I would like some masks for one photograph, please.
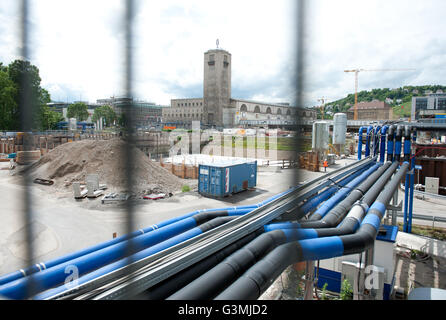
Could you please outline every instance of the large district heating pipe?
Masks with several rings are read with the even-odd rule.
[[[398,125],[396,130],[395,139],[395,146],[394,161],[397,161],[399,164],[401,157],[402,144],[403,130],[403,126],[399,125]]]
[[[89,281],[97,278],[124,267],[131,261],[137,261],[180,243],[197,236],[225,223],[235,218],[227,216],[228,217],[218,217],[199,226],[159,243],[138,252],[129,257],[127,257],[106,265],[82,276],[76,280],[77,285],[81,285]],[[48,298],[63,292],[67,289],[66,285],[61,285],[34,296],[33,299],[40,300]]]
[[[364,181],[358,186],[352,189],[349,195],[345,199],[340,202],[331,210],[320,220],[314,221],[305,221],[298,223],[296,223],[296,227],[305,228],[326,228],[333,227],[340,223],[343,218],[347,212],[351,209],[355,202],[361,199],[375,182],[385,173],[392,163],[390,162],[386,162]]]
[[[401,180],[406,173],[409,166],[408,162],[404,162],[398,171],[389,183],[382,189],[377,186],[371,187],[382,190],[373,204],[369,209],[357,232],[353,234],[338,236],[334,236],[296,241],[281,245],[266,255],[261,261],[257,263],[215,298],[218,300],[236,300],[257,299],[282,272],[285,268],[294,263],[311,260],[318,260],[362,252],[367,249],[373,246],[380,224],[381,220],[385,213],[386,208]]]
[[[180,232],[183,231],[179,226],[185,223],[187,224],[190,223],[189,227],[193,227],[192,221],[188,218],[192,218],[197,223],[206,221],[207,219],[211,219],[217,217],[234,215],[246,213],[257,207],[261,206],[269,202],[294,189],[293,188],[287,191],[286,191],[256,205],[242,206],[235,208],[231,208],[225,212],[222,210],[216,212],[214,211],[220,209],[199,210],[202,212],[191,217],[189,216],[195,213],[195,212],[189,214],[182,217],[171,219],[157,225],[158,229],[151,227],[147,232],[154,232],[154,234],[158,234],[158,238],[154,243],[158,243],[156,242],[159,241],[165,245],[169,244],[169,242],[171,246],[173,242],[167,241],[175,238],[176,232],[171,231],[176,227],[180,228],[176,231]],[[53,286],[58,281],[56,277],[52,276],[48,278],[48,274],[59,268],[59,269],[64,268],[67,262],[76,263],[82,261],[83,265],[81,266],[89,265],[93,265],[93,269],[98,266],[93,264],[98,263],[101,259],[97,260],[95,255],[90,255],[102,250],[108,250],[115,245],[122,244],[124,244],[120,242],[111,244],[112,245],[106,245],[99,249],[77,257],[82,260],[75,261],[77,258],[69,260],[63,261],[65,259],[59,258],[62,262],[58,264],[53,268],[49,268],[42,271],[34,277],[39,285],[38,290],[45,290],[45,288]],[[8,284],[0,287],[0,294],[5,294],[5,296],[9,296],[4,293],[15,291],[16,297],[14,298],[19,299],[25,297],[23,289],[27,281],[20,281],[25,279],[23,279],[19,279]],[[143,238],[146,240],[150,238],[157,238],[157,237],[152,234],[151,237],[148,237],[148,234],[141,234],[140,236],[138,231],[132,238],[133,234],[125,237],[121,240],[127,240],[131,237],[133,243],[133,238],[139,238],[144,236],[148,238]],[[108,264],[107,259],[114,260],[118,257],[116,256],[110,255],[105,259],[101,261]],[[172,233],[169,235],[159,236],[167,231]],[[138,244],[135,248],[140,251],[141,247],[138,247],[141,244],[137,241],[136,243]],[[357,169],[363,169],[368,166],[363,166]],[[150,248],[157,246],[152,244]],[[349,179],[345,179],[342,181],[350,180],[349,176]],[[185,235],[179,233],[181,237]],[[86,272],[89,270],[85,269],[84,272]],[[166,239],[165,242],[161,240]],[[358,174],[357,171],[354,175]],[[3,288],[6,291],[2,291]]]
[[[82,261],[82,267],[88,266],[92,266],[93,269],[103,264],[116,259],[120,255],[104,255],[107,257],[103,259],[97,259],[98,250],[100,257],[111,248],[115,250],[117,244],[123,245],[120,249],[121,253],[124,246],[123,241],[117,243],[116,238],[113,244],[107,243],[99,246],[99,249],[82,255],[73,255],[77,257],[70,260],[71,259],[63,259],[59,258],[59,262],[62,261],[62,262],[50,268],[43,270],[38,270],[44,274],[42,275],[39,274],[37,281],[41,278],[49,281],[42,281],[36,289],[43,290],[54,285],[62,279],[62,271],[68,262],[69,265]],[[297,187],[295,187],[276,195],[256,205],[241,206],[236,208],[230,207],[230,209],[225,212],[220,209],[199,210],[199,215],[193,212],[178,218],[171,219],[161,223],[157,224],[158,229],[152,227],[148,231],[157,233],[165,233],[166,229],[170,232],[172,228],[184,225],[184,223],[191,224],[187,227],[193,227],[193,221],[189,218],[193,218],[197,223],[197,218],[201,216],[200,220],[205,216],[211,218],[216,216],[236,214],[243,214],[249,212],[253,209],[264,205],[294,190]],[[17,289],[17,297],[24,297],[23,289],[28,279],[15,279],[18,281],[9,281],[5,285],[0,287],[0,295],[3,289],[5,289],[4,293]],[[358,169],[363,169],[372,163],[372,159],[362,165]],[[344,173],[340,173],[336,179],[341,179],[341,177],[347,175]],[[90,268],[88,267],[80,271],[84,273],[87,272]],[[140,250],[139,242],[137,242],[138,245],[133,247],[137,250]],[[59,275],[54,277],[53,273],[56,269],[60,271],[55,273]],[[158,236],[158,240],[161,241],[166,238]],[[148,234],[137,234],[139,238]],[[171,233],[170,236],[174,236],[175,233]],[[180,232],[183,230],[178,230],[176,231]],[[47,275],[51,273],[51,277]],[[43,283],[43,287],[39,286]],[[165,235],[167,239],[169,236]],[[216,212],[215,210],[221,210]],[[190,217],[194,213],[194,216]]]
[[[394,153],[394,149],[395,131],[395,125],[390,125],[389,128],[387,136],[387,161],[394,161],[393,155]]]
[[[390,164],[386,164],[387,169],[380,177],[376,183],[378,186],[366,193],[367,197],[359,204],[352,209],[347,216],[346,221],[340,228],[322,229],[304,229],[294,228],[293,223],[281,223],[265,225],[264,227],[265,233],[258,237],[250,243],[227,258],[221,263],[186,286],[169,297],[168,299],[176,300],[191,299],[196,300],[213,298],[246,270],[257,262],[267,253],[285,243],[302,239],[309,239],[352,232],[358,227],[361,216],[376,197],[379,190],[379,186],[386,183],[397,167],[397,162],[389,168]],[[377,178],[377,175],[370,178]]]
[[[178,235],[178,236],[167,240],[159,244],[136,253],[130,257],[132,261],[136,261],[150,255],[154,254],[159,247],[165,248],[173,243],[177,244],[177,241],[183,241],[197,235],[197,234],[202,228],[200,225],[200,228],[195,228],[183,234]],[[124,266],[128,262],[126,258],[121,260],[107,265],[90,273],[85,274],[76,281],[79,285]],[[66,289],[64,286],[60,286],[44,293],[36,296],[36,299],[44,299],[52,296],[64,291]],[[350,181],[364,171],[364,168],[360,168],[357,172],[348,176],[339,182],[339,183]],[[304,214],[308,213],[309,208],[306,208],[300,213]],[[165,291],[168,284],[162,288],[159,288],[158,291]],[[369,175],[372,170],[366,170],[367,174],[362,176],[365,177]],[[211,213],[201,213],[204,217],[208,217]],[[372,167],[374,171],[379,166],[375,164]],[[189,272],[189,275],[197,274],[197,270],[194,272]],[[204,264],[200,263],[200,269],[205,265],[211,262]],[[211,215],[215,217],[215,212]],[[184,277],[182,277],[181,281],[184,281]],[[323,202],[322,198],[319,202]],[[197,215],[193,217],[196,219]]]
[[[52,260],[38,263],[33,266],[4,275],[0,277],[0,286],[12,281],[16,280],[61,264],[111,246],[134,238],[141,235],[157,230],[177,222],[196,216],[199,222],[204,214],[212,213],[212,215],[240,215],[245,214],[268,203],[273,201],[279,197],[291,192],[295,188],[290,188],[290,189],[275,195],[259,203],[251,205],[246,205],[234,207],[230,207],[211,209],[202,209],[191,212],[178,217],[172,218],[128,234],[98,244],[69,254],[67,254]]]
[[[379,126],[374,127],[373,134],[373,155],[376,156],[378,155],[380,145],[379,144],[379,131],[380,133],[381,126],[377,125]]]
[[[374,164],[373,166],[364,172],[349,183],[343,188],[340,189],[335,195],[325,202],[310,216],[310,220],[318,220],[325,216],[336,204],[347,196],[350,191],[360,183],[369,177],[373,172],[377,170],[380,164]]]
[[[381,134],[380,139],[380,160],[378,160],[382,163],[384,163],[385,159],[386,141],[386,137],[387,131],[389,127],[388,125],[384,125],[381,129],[380,134]]]
[[[248,243],[256,237],[264,232],[270,231],[266,225],[265,227],[260,229],[230,246],[203,260],[189,267],[182,272],[171,277],[138,295],[137,299],[163,299],[172,294],[180,288],[186,285],[219,263],[225,258]],[[311,198],[303,205],[299,208],[297,217],[301,217],[311,211],[313,207],[318,205],[327,199],[326,198],[333,194],[333,187],[329,187],[319,194]],[[344,187],[350,189],[347,183],[353,180],[361,174],[362,180],[369,176],[371,172],[380,166],[371,162],[372,170],[366,170],[369,165],[363,167],[338,182],[334,182],[337,190]],[[289,231],[294,233],[294,239],[307,238],[315,234],[311,232],[303,231],[299,234],[295,231]],[[293,215],[294,219],[297,216]],[[250,238],[248,242],[247,237]]]
[[[298,210],[302,212],[299,217],[300,218],[307,213],[313,211],[317,207],[324,201],[324,205],[320,207],[314,212],[312,216],[324,216],[333,206],[337,202],[348,193],[351,188],[355,186],[365,179],[374,171],[380,166],[372,163],[370,168],[365,167],[364,169],[361,169],[351,174],[339,182],[337,183],[333,183],[333,186],[313,197],[304,203]]]
[[[363,132],[368,128],[366,127],[360,127],[359,131],[358,132],[358,150],[357,159],[360,160],[361,160],[362,156],[362,152],[363,138]]]
[[[67,276],[66,269],[75,266],[79,276],[83,275],[119,259],[126,257],[126,255],[134,253],[155,245],[181,234],[190,229],[197,231],[196,227],[210,220],[221,217],[232,217],[234,212],[227,211],[225,212],[214,212],[202,213],[176,222],[146,234],[142,234],[133,238],[104,248],[43,270],[32,275],[33,279],[33,283],[32,292],[28,292],[29,276],[12,281],[0,286],[0,295],[14,299],[24,299],[39,292],[43,291],[64,282]],[[212,226],[211,222],[207,227]],[[131,252],[128,251],[131,247]]]
[[[367,129],[366,138],[365,156],[366,157],[368,157],[370,154],[370,148],[371,136],[373,132],[373,126],[370,125]]]

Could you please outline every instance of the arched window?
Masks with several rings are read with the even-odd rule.
[[[244,103],[242,106],[241,104],[240,111],[241,112],[247,112],[247,107]]]
[[[277,110],[277,115],[282,115],[282,111],[279,107]]]
[[[289,116],[291,115],[291,110],[289,109],[287,109],[286,115]]]
[[[254,109],[254,113],[260,113],[260,108],[257,104]]]
[[[266,110],[266,114],[271,114],[272,112],[270,107],[269,106]]]

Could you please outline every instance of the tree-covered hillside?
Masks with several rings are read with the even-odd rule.
[[[425,85],[421,86],[406,86],[394,89],[385,88],[381,89],[373,89],[370,91],[362,91],[358,92],[358,102],[375,100],[384,101],[393,107],[394,113],[399,115],[401,117],[406,117],[410,115],[412,96],[424,96],[430,93],[442,92],[446,93],[446,86],[438,85]],[[324,119],[331,119],[336,112],[345,112],[354,105],[355,95],[353,93],[348,95],[345,98],[334,101],[327,102],[325,105],[325,114]],[[318,118],[321,118],[321,112],[319,108],[318,113]]]

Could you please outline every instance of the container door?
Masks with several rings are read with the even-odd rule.
[[[210,194],[214,195],[215,196],[222,196],[221,183],[221,172],[220,168],[216,167],[209,167],[210,179]]]
[[[231,179],[230,178],[230,172],[231,168],[229,167],[225,168],[224,169],[224,189],[225,187],[223,194],[227,194],[231,192],[233,191],[230,188]]]
[[[257,168],[257,162],[253,162],[255,163],[250,163],[248,167],[249,167],[249,175],[248,179],[249,183],[249,187],[251,188],[256,186]]]
[[[207,166],[200,166],[199,171],[199,191],[202,193],[209,193],[209,167]]]

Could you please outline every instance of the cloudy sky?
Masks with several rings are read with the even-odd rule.
[[[217,37],[221,47],[232,53],[232,97],[273,102],[292,102],[295,91],[292,79],[295,68],[296,0],[227,0],[223,1],[203,0],[172,0],[158,1],[138,0],[136,4],[134,31],[134,93],[137,98],[168,105],[173,98],[202,97],[203,53],[215,47]],[[406,85],[446,84],[446,0],[394,0],[390,1],[310,0],[307,8],[305,34],[305,106],[317,105],[320,97],[330,100],[341,98],[354,91],[354,75],[342,71],[355,68],[372,69],[416,69],[411,71],[361,72],[359,76],[359,90],[385,87],[394,88]],[[91,102],[123,93],[123,37],[122,18],[124,10],[123,0],[30,0],[31,62],[39,68],[43,87],[49,90],[53,100],[62,101],[86,100]],[[19,0],[1,0],[0,5],[0,62],[7,64],[19,57],[20,47],[18,26]]]

